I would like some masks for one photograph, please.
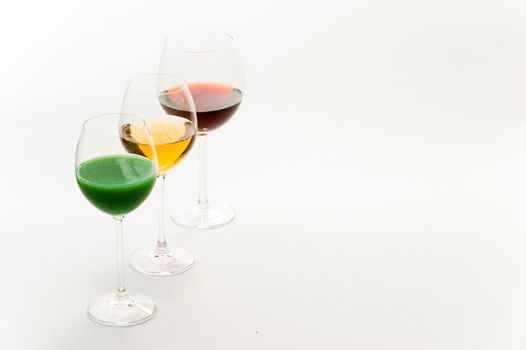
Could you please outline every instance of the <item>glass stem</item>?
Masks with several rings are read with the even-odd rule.
[[[117,264],[118,283],[117,296],[122,297],[128,296],[127,295],[125,284],[125,270],[124,257],[123,234],[123,216],[114,217],[115,221],[116,237]]]
[[[164,197],[165,175],[161,175],[159,180],[158,191],[159,211],[158,234],[158,238],[156,248],[155,250],[156,254],[166,254],[170,253],[168,245],[166,241],[165,230],[165,218]]]
[[[198,140],[198,163],[199,187],[198,208],[204,210],[208,209],[209,205],[208,201],[206,183],[206,148],[207,134],[198,134],[197,138]]]

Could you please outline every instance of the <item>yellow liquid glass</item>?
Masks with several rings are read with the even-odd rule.
[[[158,167],[158,176],[165,176],[167,172],[181,161],[186,155],[193,145],[196,129],[193,123],[187,119],[174,116],[168,118],[148,120],[146,123],[153,139],[157,155]],[[122,142],[128,152],[143,155],[152,160],[153,154],[151,148],[144,138],[144,133],[139,131],[135,132],[135,127],[132,123],[122,127]]]

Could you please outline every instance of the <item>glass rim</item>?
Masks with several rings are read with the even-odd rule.
[[[145,120],[138,116],[132,114],[126,113],[114,112],[116,113],[106,113],[93,116],[85,120],[82,125],[82,130],[91,134],[101,137],[115,138],[119,138],[121,136],[118,134],[113,134],[109,135],[109,134],[91,129],[87,126],[94,121],[105,118],[117,117],[119,121],[122,116],[130,117],[134,119],[138,122],[140,122],[141,128],[142,129],[148,128]]]
[[[220,30],[209,28],[188,28],[176,31],[166,36],[164,41],[165,43],[165,48],[171,51],[183,53],[188,54],[207,54],[220,52],[228,49],[234,46],[235,38],[230,34],[226,32]],[[202,50],[190,50],[178,47],[174,47],[174,43],[170,43],[175,37],[188,32],[205,32],[219,34],[229,39],[229,42],[225,45],[216,49]]]

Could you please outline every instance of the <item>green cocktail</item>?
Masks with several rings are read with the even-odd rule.
[[[99,157],[87,160],[80,164],[76,171],[76,176],[77,182],[84,196],[96,207],[102,211],[113,216],[119,216],[129,213],[138,207],[147,197],[155,184],[157,173],[154,163],[148,159],[137,155],[124,154],[122,155],[111,155]]]

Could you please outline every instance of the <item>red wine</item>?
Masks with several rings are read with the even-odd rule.
[[[197,82],[187,84],[191,94],[196,108],[198,125],[198,132],[205,133],[218,128],[228,121],[237,110],[242,100],[242,94],[241,90],[223,84],[210,82]],[[167,90],[167,94],[162,96],[160,101],[165,111],[169,114],[189,119],[188,115],[189,113],[188,108],[180,101],[185,99],[178,98],[179,88],[175,87]],[[175,91],[175,93],[170,93],[170,91]]]

